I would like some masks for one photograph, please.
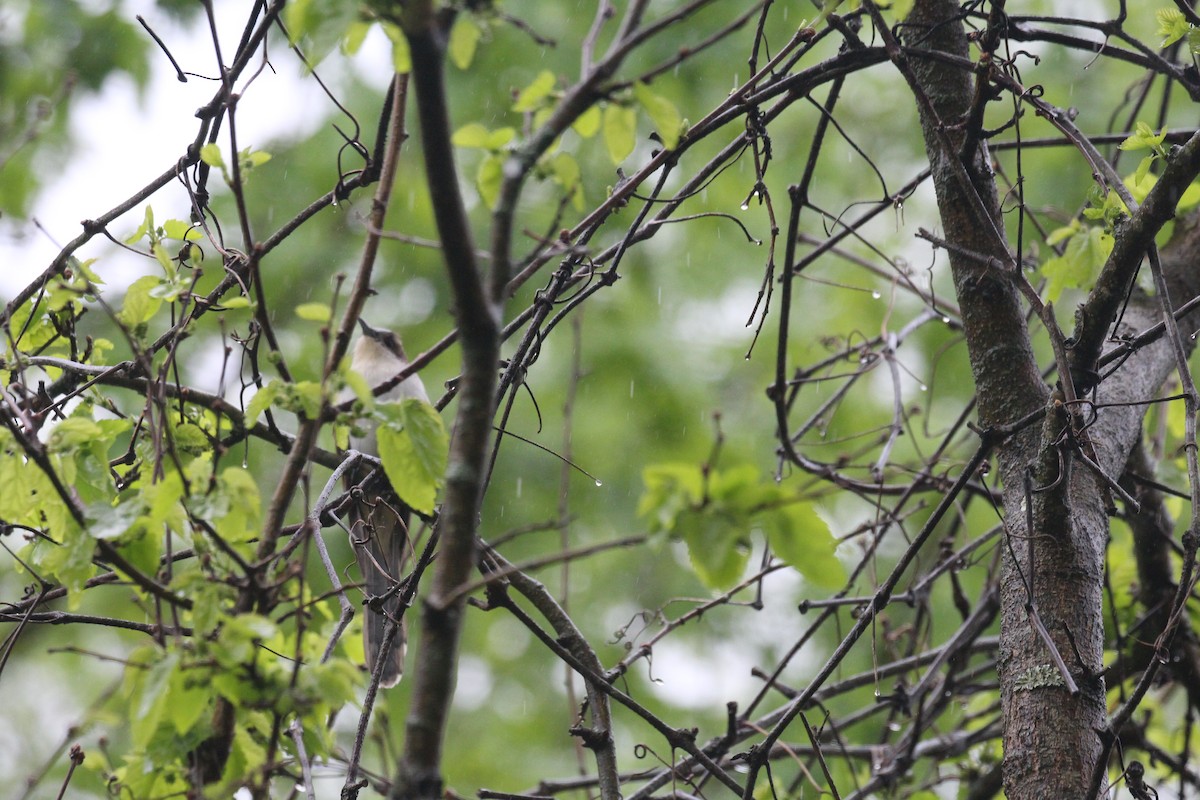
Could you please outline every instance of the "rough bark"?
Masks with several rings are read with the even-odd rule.
[[[1065,437],[1071,423],[1059,400],[1040,377],[1020,299],[1019,274],[1004,267],[1015,262],[1003,238],[1004,226],[984,143],[962,155],[974,90],[971,75],[948,60],[924,55],[921,51],[944,52],[960,60],[969,56],[958,5],[948,0],[918,1],[904,28],[906,51],[892,55],[899,67],[911,70],[931,166],[973,373],[978,392],[981,425],[994,428],[1046,407],[1045,421],[1011,437],[997,451],[1004,487],[1007,539],[1001,601],[1002,626],[1000,664],[1005,730],[1005,792],[1010,799],[1085,796],[1107,726],[1103,678],[1102,576],[1111,496],[1107,485],[1081,458],[1092,456],[1109,479],[1119,478],[1139,434],[1145,406],[1103,407],[1081,436]],[[1162,339],[1137,352],[1099,387],[1100,404],[1151,400],[1176,364],[1169,341]],[[1192,234],[1177,236],[1163,263],[1174,298],[1188,299],[1196,293],[1195,278],[1182,268],[1196,251]],[[1162,320],[1158,299],[1135,295],[1118,333],[1138,333]],[[1040,620],[1079,691],[1073,692],[1036,624]],[[1026,474],[1034,487],[1031,514],[1026,511]]]

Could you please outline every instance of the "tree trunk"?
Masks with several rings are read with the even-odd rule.
[[[898,67],[910,69],[918,104],[977,392],[981,426],[992,429],[1012,423],[1043,406],[1045,419],[1007,438],[997,451],[1004,490],[1006,541],[1001,594],[1002,621],[1000,671],[1004,721],[1004,785],[1010,799],[1084,797],[1102,749],[1101,735],[1107,728],[1103,667],[1104,629],[1102,615],[1103,563],[1112,498],[1108,486],[1082,458],[1092,458],[1112,481],[1120,477],[1140,431],[1145,405],[1101,408],[1083,433],[1072,434],[1060,392],[1052,394],[1041,377],[1031,349],[1031,335],[1020,301],[1019,272],[1004,267],[1016,263],[1003,236],[1004,227],[985,143],[962,155],[975,88],[968,71],[919,51],[943,52],[961,59],[970,57],[957,3],[946,0],[918,0],[903,29],[904,45],[913,49],[893,54]],[[1176,365],[1171,345],[1165,337],[1140,350],[1098,388],[1098,404],[1150,400]],[[1174,297],[1193,297],[1196,287],[1182,267],[1196,250],[1194,233],[1184,231],[1164,254],[1164,271]],[[1118,334],[1139,333],[1163,319],[1158,300],[1135,292]],[[1063,673],[1063,665],[1079,690],[1072,692]],[[1053,644],[1053,651],[1037,627],[1040,622]]]

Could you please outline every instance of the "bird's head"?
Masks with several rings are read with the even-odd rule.
[[[367,350],[362,354],[369,358],[373,355],[370,351],[380,348],[384,351],[401,360],[407,361],[403,346],[398,335],[389,330],[374,328],[361,318],[358,320],[363,333],[356,347],[355,359],[358,359],[360,352]]]

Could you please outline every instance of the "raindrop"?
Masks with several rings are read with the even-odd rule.
[[[918,386],[921,392],[926,392],[928,391],[928,387],[926,384],[922,383]]]
[[[595,485],[596,487],[600,487],[603,485],[601,480],[597,479],[595,481]]]
[[[745,211],[749,210],[749,202],[743,202],[740,206],[741,211]]]
[[[893,732],[897,732],[901,730],[902,726],[898,723],[894,722],[890,722],[887,726],[889,730]]]
[[[871,292],[872,298],[877,300],[881,298],[881,293],[878,291],[873,291]]]
[[[951,323],[951,319],[947,316],[943,316],[941,319],[944,324],[949,324]]]

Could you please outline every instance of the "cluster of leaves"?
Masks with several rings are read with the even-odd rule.
[[[1162,37],[1159,48],[1167,48],[1184,39],[1190,51],[1193,56],[1200,54],[1200,33],[1194,25],[1188,21],[1183,12],[1176,8],[1161,8],[1154,13],[1158,25],[1157,34]]]
[[[726,592],[744,577],[750,549],[749,534],[761,530],[772,552],[816,586],[830,589],[845,583],[845,569],[835,554],[837,542],[810,502],[799,498],[776,483],[763,481],[753,465],[743,465],[727,470],[678,463],[650,465],[644,472],[645,491],[639,503],[638,514],[646,520],[649,532],[684,541],[697,576],[710,588]]]
[[[1087,206],[1082,213],[1083,221],[1077,218],[1051,232],[1045,240],[1048,247],[1062,246],[1062,252],[1047,259],[1041,266],[1041,273],[1047,279],[1046,298],[1055,303],[1065,289],[1086,289],[1092,285],[1112,250],[1114,229],[1130,212],[1116,190],[1094,186],[1088,191]],[[1151,170],[1156,163],[1161,163],[1168,155],[1165,131],[1155,132],[1147,122],[1137,122],[1134,132],[1120,144],[1120,150],[1133,152],[1149,150],[1149,154],[1142,158],[1134,172],[1125,179],[1125,186],[1136,201],[1142,202],[1159,179]],[[1182,213],[1200,205],[1200,182],[1193,182],[1179,198],[1178,211]]]

